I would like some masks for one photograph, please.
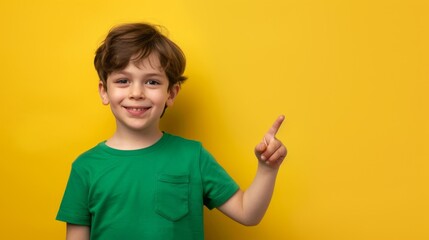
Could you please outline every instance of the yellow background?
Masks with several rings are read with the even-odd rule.
[[[337,1],[324,0],[207,1],[187,0],[150,1],[68,0],[10,1],[0,0],[1,107],[0,132],[0,187],[0,239],[64,239],[65,225],[54,220],[67,180],[71,164],[77,155],[110,136],[114,129],[114,122],[109,109],[101,104],[97,92],[97,77],[92,64],[95,49],[112,26],[129,21],[147,21],[163,25],[169,30],[169,36],[183,48],[188,60],[186,75],[190,78],[184,85],[175,106],[168,110],[162,125],[163,130],[202,141],[244,189],[250,184],[257,166],[252,149],[279,114],[285,114],[287,119],[278,136],[288,146],[289,154],[280,172],[271,206],[262,223],[257,227],[243,227],[215,211],[206,211],[206,239],[237,239],[342,240],[346,239],[373,240],[385,239],[418,240],[429,239],[429,115],[428,111],[429,95],[429,2],[422,0]]]

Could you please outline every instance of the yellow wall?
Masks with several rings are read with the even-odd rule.
[[[279,175],[274,198],[265,219],[258,227],[249,228],[238,225],[215,211],[206,211],[206,239],[241,239],[342,240],[346,239],[373,240],[385,239],[418,240],[429,239],[429,109],[429,13],[429,3],[424,0],[395,1],[291,0],[240,1],[226,0],[205,1],[189,0],[120,0],[54,0],[22,1],[0,0],[1,112],[0,127],[0,187],[0,239],[62,239],[65,232],[64,224],[54,220],[63,192],[72,162],[78,154],[110,136],[115,127],[109,109],[101,105],[97,93],[97,77],[92,65],[94,51],[112,25],[132,21],[150,21],[168,27],[171,38],[181,46],[188,57],[187,81],[175,105],[164,118],[163,129],[186,137],[200,139],[243,188],[249,185],[255,170],[254,147],[279,113],[288,117],[278,136],[287,144],[289,155]]]

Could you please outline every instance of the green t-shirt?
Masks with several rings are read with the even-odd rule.
[[[73,164],[68,182],[60,208],[57,216],[57,220],[80,225],[87,225],[91,227],[91,240],[125,239],[129,240],[140,239],[158,239],[162,240],[177,239],[204,239],[203,212],[203,204],[211,209],[219,206],[226,202],[239,188],[237,184],[202,146],[199,142],[184,139],[164,132],[163,137],[153,145],[144,149],[132,150],[118,150],[109,147],[103,142],[78,157]]]

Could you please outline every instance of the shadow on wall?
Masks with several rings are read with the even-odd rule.
[[[204,221],[205,234],[205,240],[216,240],[220,239],[224,240],[247,239],[257,239],[257,231],[261,231],[260,228],[251,227],[247,227],[240,224],[236,222],[224,215],[219,211],[215,209],[211,210],[205,209],[204,211],[205,217],[204,215],[205,223]]]
[[[193,96],[189,94],[188,95],[182,93],[178,95],[173,106],[167,109],[165,113],[160,122],[160,129],[169,133],[187,138],[188,138],[196,131],[195,126],[197,126],[198,116],[197,110],[200,109],[200,104]]]

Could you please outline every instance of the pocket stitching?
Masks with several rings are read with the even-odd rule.
[[[189,194],[190,190],[189,179],[189,175],[176,175],[162,174],[158,176],[156,195],[156,205],[155,209],[156,213],[165,218],[171,221],[177,221],[181,219],[186,216],[189,212]],[[167,202],[163,202],[159,200],[166,200],[161,195],[170,195],[168,194],[178,196],[173,201]],[[183,210],[178,212],[178,214],[172,214],[171,209],[178,209],[177,206],[183,206]],[[183,186],[182,190],[177,186],[185,184],[187,186]],[[170,211],[162,208],[170,208]],[[183,192],[177,192],[181,190]]]

